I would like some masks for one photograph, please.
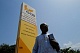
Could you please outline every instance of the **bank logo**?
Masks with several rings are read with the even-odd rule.
[[[30,9],[26,6],[28,5],[24,5],[24,10],[27,10],[28,12],[32,12],[34,11]]]

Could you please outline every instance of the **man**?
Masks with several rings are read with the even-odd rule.
[[[51,46],[48,35],[50,35],[46,32],[48,32],[48,25],[44,23],[43,22],[40,26],[41,31],[42,31],[41,35],[37,36],[36,38],[35,45],[34,45],[32,53],[57,53],[56,49]]]

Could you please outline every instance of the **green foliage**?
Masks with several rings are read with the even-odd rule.
[[[17,45],[13,44],[15,45],[11,45],[5,44],[4,43],[0,45],[0,53],[15,53],[15,46]],[[71,47],[63,49],[61,49],[61,53],[80,53],[80,50],[75,50],[71,49]]]
[[[15,53],[15,45],[11,45],[9,46],[8,44],[4,44],[4,43],[0,45],[0,53]]]
[[[80,50],[75,50],[71,49],[71,47],[63,49],[61,49],[61,53],[80,53]]]

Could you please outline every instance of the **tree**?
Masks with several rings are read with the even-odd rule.
[[[61,53],[80,53],[80,50],[79,49],[77,50],[70,49],[72,48],[70,47],[68,48],[61,49]]]
[[[69,51],[71,47],[68,48],[62,49],[61,48],[61,53],[68,53],[68,51]]]
[[[13,44],[15,45],[11,45],[5,44],[4,43],[0,45],[0,53],[15,53],[15,46],[17,45]],[[72,48],[70,47],[68,48],[61,49],[61,53],[80,53],[80,50],[79,49],[77,50],[70,49]]]
[[[8,44],[4,44],[4,43],[0,45],[0,53],[14,53],[15,51],[15,44],[10,46]]]

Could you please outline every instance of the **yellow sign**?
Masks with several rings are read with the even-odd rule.
[[[35,9],[34,9],[28,5],[24,3],[22,3],[21,13],[20,18],[18,30],[17,41],[16,46],[17,44],[16,49],[16,53],[32,53],[32,49],[34,45],[35,37],[37,36],[37,32],[36,19],[36,15],[35,17],[36,13],[35,15]]]
[[[29,9],[28,9],[27,5],[24,5],[24,10],[28,10],[29,12],[33,12],[33,10]]]

